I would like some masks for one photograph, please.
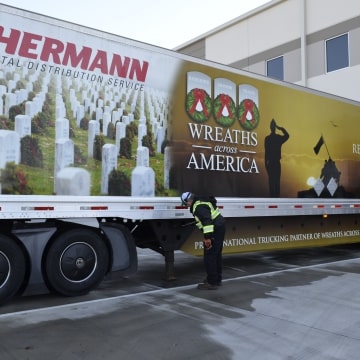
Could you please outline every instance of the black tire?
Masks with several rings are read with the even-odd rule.
[[[15,295],[16,295],[22,286],[25,278],[26,270],[26,262],[24,253],[20,246],[12,239],[4,235],[0,235],[0,304],[2,304],[9,300]]]
[[[46,254],[45,263],[45,272],[44,276],[50,289],[64,296],[78,296],[83,295],[96,288],[103,279],[109,267],[109,252],[103,239],[93,231],[85,229],[75,229],[67,232],[59,236],[51,245]]]

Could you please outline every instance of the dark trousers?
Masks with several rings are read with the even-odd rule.
[[[212,240],[212,247],[209,249],[204,249],[204,262],[207,275],[207,282],[212,285],[216,285],[218,283],[222,281],[222,257],[223,243],[225,235],[225,226],[224,221],[218,221],[221,223],[215,226],[214,233],[214,237]]]
[[[266,169],[268,173],[269,185],[269,193],[270,197],[274,197],[275,198],[280,197],[280,185],[281,169],[281,165],[280,161],[269,161],[266,165]]]

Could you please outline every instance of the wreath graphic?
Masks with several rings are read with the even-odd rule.
[[[186,101],[186,110],[191,119],[198,123],[203,123],[207,121],[211,115],[212,103],[211,99],[208,93],[204,89],[194,88],[187,94]]]
[[[229,127],[234,123],[236,116],[236,107],[234,102],[233,99],[229,96],[225,94],[219,94],[214,101],[214,105],[213,109],[215,120],[217,123],[224,127]]]
[[[252,130],[256,128],[259,122],[260,118],[260,114],[257,106],[253,100],[249,99],[245,99],[239,104],[238,111],[238,117],[240,125],[243,129],[248,130]]]

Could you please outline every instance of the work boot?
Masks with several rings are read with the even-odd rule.
[[[198,284],[197,288],[201,290],[217,290],[218,287],[215,285],[210,284],[207,282],[202,283]]]
[[[218,286],[218,287],[222,285],[222,281],[221,280],[216,282],[216,286]],[[206,278],[203,282],[203,283],[207,283],[207,282]]]

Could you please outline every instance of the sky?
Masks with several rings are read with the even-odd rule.
[[[35,0],[0,0],[2,4],[5,4],[86,26],[136,40],[166,48],[172,49],[189,41],[233,19],[270,1],[266,0],[133,0],[65,0],[56,1]]]

